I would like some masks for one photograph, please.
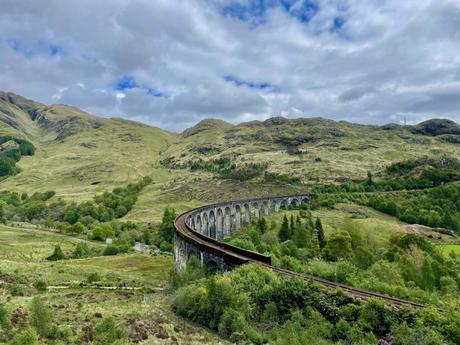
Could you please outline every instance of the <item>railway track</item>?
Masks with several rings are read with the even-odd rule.
[[[198,208],[184,213],[177,217],[174,223],[177,235],[188,241],[224,256],[231,257],[233,260],[242,264],[247,263],[253,263],[263,266],[272,271],[291,277],[298,277],[307,281],[313,281],[331,290],[343,290],[355,298],[363,300],[374,298],[382,300],[393,305],[398,308],[409,306],[415,308],[421,308],[425,306],[423,304],[373,292],[349,286],[345,284],[335,282],[322,278],[279,268],[265,262],[255,259],[251,257],[253,252],[243,250],[238,248],[238,250],[232,249],[231,246],[219,242],[213,239],[200,234],[190,228],[187,224],[187,220]],[[243,254],[247,251],[247,255]]]

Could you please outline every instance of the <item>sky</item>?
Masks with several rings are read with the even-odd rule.
[[[46,104],[61,103],[75,106],[97,115],[122,117],[179,132],[205,118],[218,118],[233,123],[266,119],[273,116],[298,117],[322,117],[368,124],[400,123],[406,119],[407,123],[416,123],[429,118],[447,118],[460,122],[460,0],[156,0],[85,0],[73,1],[51,0],[3,0],[0,15],[0,90],[13,92]]]

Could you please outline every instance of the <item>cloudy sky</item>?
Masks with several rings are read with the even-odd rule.
[[[73,1],[51,0],[2,0],[0,16],[0,90],[11,91],[45,103],[63,103],[76,106],[92,113],[107,116],[119,116],[178,131],[208,117],[220,118],[234,123],[282,115],[287,117],[318,116],[364,123],[401,122],[405,116],[409,124],[431,117],[442,117],[460,121],[460,0],[166,0],[83,0]]]

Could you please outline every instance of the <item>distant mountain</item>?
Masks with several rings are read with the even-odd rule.
[[[113,186],[136,180],[142,176],[155,174],[154,167],[161,151],[172,140],[176,138],[177,134],[146,125],[121,119],[96,117],[73,107],[62,105],[45,105],[11,93],[0,92],[0,134],[7,134],[28,140],[36,146],[37,150],[34,156],[22,158],[18,164],[23,172],[0,182],[0,188],[24,191],[56,190],[59,196],[78,199],[91,197],[95,191],[109,189]]]
[[[263,121],[254,121],[233,125],[221,120],[206,119],[179,134],[131,121],[93,116],[76,108],[63,105],[44,105],[11,93],[0,92],[0,135],[6,134],[31,141],[37,149],[34,156],[23,156],[17,164],[23,171],[0,182],[0,188],[31,193],[36,191],[55,190],[58,197],[73,200],[85,200],[100,192],[134,181],[145,175],[153,177],[154,183],[143,191],[135,208],[127,217],[134,220],[159,219],[164,206],[173,205],[178,211],[205,202],[261,195],[303,192],[319,182],[338,183],[365,178],[368,170],[383,174],[386,166],[402,160],[446,156],[460,159],[460,138],[459,125],[449,120],[433,119],[414,126],[404,126],[393,124],[382,126],[363,125],[320,118],[306,118],[290,119],[276,117]]]
[[[163,163],[170,168],[182,170],[204,170],[219,175],[223,171],[212,162],[222,158],[228,158],[238,166],[244,166],[251,162],[266,165],[266,171],[273,174],[293,176],[302,183],[313,184],[319,182],[341,182],[365,177],[368,170],[383,172],[386,165],[405,159],[444,154],[460,158],[460,126],[453,121],[438,119],[429,120],[414,126],[405,126],[394,124],[382,126],[354,124],[344,121],[335,121],[322,118],[305,118],[289,119],[281,117],[275,117],[264,121],[252,121],[234,126],[218,120],[205,120],[182,133],[181,138],[164,153]],[[207,166],[199,161],[210,162]],[[280,178],[280,183],[287,180]]]

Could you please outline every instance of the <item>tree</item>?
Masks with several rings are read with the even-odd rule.
[[[34,297],[31,302],[29,310],[30,310],[30,324],[37,330],[38,334],[44,337],[48,337],[52,334],[53,330],[53,320],[52,313],[50,309],[44,302],[40,297]]]
[[[296,245],[300,248],[305,248],[308,246],[309,242],[309,232],[305,226],[297,226],[293,235],[293,239]]]
[[[169,244],[173,243],[174,236],[174,232],[173,223],[176,217],[176,212],[172,209],[166,208],[163,215],[162,222],[159,229],[159,233],[161,238],[161,242],[165,241]]]
[[[369,185],[373,185],[373,179],[372,172],[370,171],[367,172],[367,177],[366,184]]]
[[[83,224],[79,222],[77,222],[71,226],[70,229],[71,232],[77,234],[82,234],[85,228]]]
[[[260,217],[258,221],[258,227],[261,234],[263,234],[268,230],[268,226],[266,221],[264,217]]]
[[[320,219],[319,216],[316,220],[315,227],[317,234],[319,247],[322,249],[325,247],[326,243],[326,241],[322,224]]]
[[[46,260],[52,261],[56,261],[65,259],[66,258],[60,246],[58,245],[56,245],[54,249],[54,251],[51,256],[47,257]]]
[[[347,232],[340,232],[336,233],[333,233],[330,237],[324,249],[326,257],[330,260],[335,261],[341,258],[346,258],[350,257],[352,253],[351,238],[350,234]]]
[[[282,225],[280,230],[278,236],[281,242],[284,242],[288,240],[292,237],[291,230],[290,228],[288,219],[286,215],[284,215]]]
[[[291,234],[295,234],[294,233],[296,227],[296,223],[294,221],[294,217],[295,216],[291,215],[290,220],[290,230]]]
[[[14,160],[2,154],[0,156],[0,176],[10,176],[16,174],[17,170]]]
[[[113,230],[111,225],[108,223],[103,223],[98,225],[92,230],[92,234],[91,237],[96,240],[99,240],[104,241],[108,238],[112,238],[115,234]]]

